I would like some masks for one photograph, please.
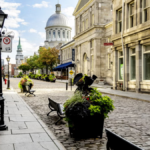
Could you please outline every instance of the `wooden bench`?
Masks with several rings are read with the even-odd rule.
[[[59,121],[60,122],[64,117],[65,119],[65,113],[64,115],[63,109],[64,109],[62,104],[57,103],[49,98],[48,97],[49,103],[48,105],[51,111],[47,114],[48,117],[50,113],[54,111],[56,111],[58,116],[59,116],[59,120],[55,122],[55,125],[57,125]]]
[[[29,94],[27,97],[30,95],[34,95],[35,97],[34,91],[35,93],[35,90],[31,90],[32,84],[28,84],[30,85],[26,85],[26,91],[25,96],[28,92]]]
[[[108,141],[107,140],[107,144],[106,146],[107,150],[142,150],[142,149],[133,144],[121,137],[107,129],[106,128],[106,133]]]

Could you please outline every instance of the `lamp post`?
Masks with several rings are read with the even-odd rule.
[[[9,67],[10,57],[8,55],[6,59],[8,63],[8,78],[7,89],[10,89],[10,85],[9,74]]]
[[[3,98],[2,87],[2,76],[1,61],[1,52],[2,48],[1,45],[3,44],[0,44],[0,126],[0,131],[5,130],[6,130],[9,128],[5,125],[4,120],[4,100],[6,99]],[[1,27],[0,36],[0,43],[2,42],[2,37],[1,39],[2,35],[1,33],[4,23],[5,19],[7,18],[7,14],[4,13],[1,9],[0,7],[0,29]]]

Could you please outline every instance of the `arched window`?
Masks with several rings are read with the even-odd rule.
[[[56,35],[54,30],[53,33],[53,37],[56,38]]]
[[[60,30],[58,30],[58,36],[60,39]]]
[[[65,38],[65,31],[63,31],[63,38]]]

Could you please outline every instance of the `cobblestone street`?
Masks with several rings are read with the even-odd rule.
[[[32,88],[36,90],[35,94],[36,97],[31,96],[27,98],[24,93],[20,93],[20,89],[18,88],[18,84],[21,79],[11,78],[10,84],[19,94],[35,112],[47,125],[53,132],[61,143],[64,145],[67,150],[106,150],[106,136],[104,131],[103,139],[88,139],[84,140],[76,141],[72,138],[70,138],[69,133],[68,127],[64,124],[56,125],[54,123],[58,118],[56,112],[51,113],[47,118],[46,114],[49,112],[48,103],[48,97],[49,97],[59,103],[64,103],[67,99],[67,98],[71,96],[76,87],[73,87],[73,91],[70,91],[70,86],[68,91],[66,91],[66,84],[57,82],[55,83],[46,82],[44,81],[34,80],[34,87]],[[110,115],[109,113],[109,118],[105,120],[105,128],[107,128],[138,146],[146,150],[150,150],[150,103],[128,99],[116,96],[112,96],[108,95],[114,100],[115,109]]]

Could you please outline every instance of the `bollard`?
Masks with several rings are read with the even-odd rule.
[[[72,79],[71,81],[71,92],[72,90]]]
[[[68,90],[68,83],[66,83],[66,90]]]

